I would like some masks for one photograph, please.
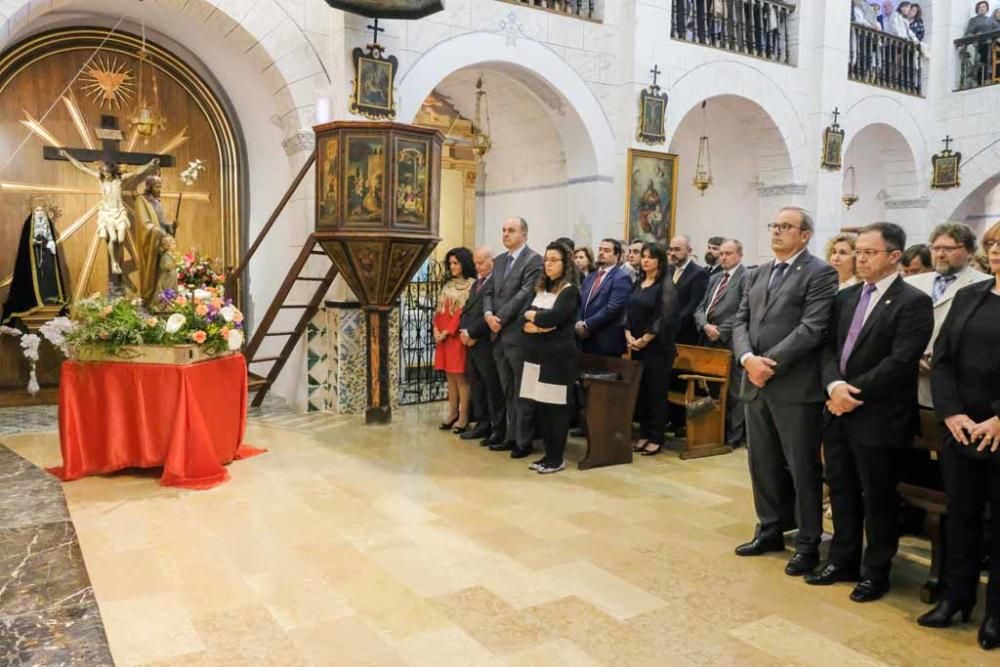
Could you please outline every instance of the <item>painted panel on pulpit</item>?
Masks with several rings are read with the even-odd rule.
[[[385,140],[381,137],[348,136],[346,140],[347,144],[347,162],[344,176],[347,207],[347,214],[346,218],[348,223],[373,223],[382,221],[384,213],[385,175]]]
[[[321,140],[318,150],[320,160],[317,171],[319,176],[318,185],[319,213],[317,223],[317,228],[327,228],[336,226],[340,215],[338,208],[339,198],[339,156],[338,152],[339,140],[338,136],[330,136]]]
[[[673,234],[676,200],[677,155],[630,149],[628,155],[627,169],[629,176],[626,200],[626,238],[630,241],[638,238],[645,242],[666,242]]]
[[[396,185],[395,189],[396,223],[426,226],[428,213],[430,145],[428,141],[397,138],[395,142],[396,164]]]

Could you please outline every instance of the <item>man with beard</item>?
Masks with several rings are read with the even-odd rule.
[[[704,258],[705,262],[705,268],[706,272],[710,278],[723,270],[720,261],[720,246],[725,240],[723,237],[715,236],[708,239],[707,248]]]

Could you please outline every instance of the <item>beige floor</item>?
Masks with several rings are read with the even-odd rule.
[[[745,453],[683,463],[673,455],[638,459],[633,465],[540,477],[518,462],[436,431],[437,409],[400,410],[392,427],[364,428],[357,420],[317,415],[252,422],[247,442],[271,448],[269,454],[231,465],[232,481],[212,491],[192,492],[161,488],[152,475],[87,478],[64,486],[116,661],[121,665],[543,665],[934,665],[999,664],[975,646],[975,627],[928,632],[912,621],[924,607],[916,598],[921,567],[906,561],[896,568],[893,594],[879,603],[862,606],[849,602],[847,585],[817,590],[782,574],[783,558],[738,559],[732,546],[750,534],[753,523]],[[56,434],[5,437],[5,444],[43,466],[60,460]]]

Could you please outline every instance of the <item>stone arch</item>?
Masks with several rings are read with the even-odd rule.
[[[525,81],[539,84],[556,99],[546,102],[553,115],[567,151],[567,160],[571,167],[570,177],[613,177],[615,169],[615,138],[609,121],[597,98],[574,69],[553,51],[536,41],[526,38],[487,32],[474,32],[444,40],[423,54],[400,77],[397,84],[398,117],[405,122],[411,122],[423,102],[436,85],[455,71],[472,67],[500,66],[511,72],[519,72]]]
[[[198,45],[191,38],[191,31],[207,30],[222,47],[240,53],[256,71],[255,85],[263,84],[273,97],[275,110],[273,121],[282,131],[286,149],[295,149],[299,131],[309,130],[312,122],[317,89],[329,88],[331,80],[320,54],[325,45],[314,44],[305,30],[306,9],[298,16],[277,0],[265,0],[237,5],[223,0],[190,0],[180,5],[169,0],[146,0],[141,9],[129,7],[121,28],[137,33],[138,21],[183,45],[212,67],[211,59],[198,52]],[[65,23],[79,25],[81,21],[110,27],[117,22],[119,9],[103,0],[25,0],[19,5],[13,3],[0,11],[0,49],[29,34]]]
[[[776,128],[788,152],[790,173],[789,183],[804,183],[808,154],[805,126],[795,111],[795,106],[784,91],[782,85],[753,64],[728,60],[708,63],[690,69],[673,82],[668,90],[670,97],[668,106],[667,137],[672,138],[683,120],[706,99],[724,96],[736,96],[748,100],[764,111]],[[788,104],[778,104],[779,96],[783,96]]]
[[[857,136],[872,126],[885,127],[906,144],[912,161],[912,169],[915,175],[912,196],[918,196],[924,194],[926,190],[925,179],[920,178],[920,174],[928,173],[929,155],[926,139],[919,124],[904,104],[890,95],[872,95],[862,99],[844,111],[841,124],[845,131],[844,146],[844,157]]]
[[[851,188],[849,168],[854,167],[854,189],[859,199],[850,209],[841,211],[840,224],[845,227],[860,227],[879,220],[888,220],[902,225],[914,238],[922,236],[924,224],[924,200],[920,198],[921,186],[916,155],[900,126],[880,121],[868,123],[854,129],[845,143],[842,155],[844,167],[840,173],[843,179],[842,191],[846,192]]]

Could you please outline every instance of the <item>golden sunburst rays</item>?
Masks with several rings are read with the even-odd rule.
[[[136,87],[134,77],[124,60],[119,60],[117,56],[110,56],[102,54],[97,56],[85,71],[82,77],[82,90],[99,107],[117,110],[121,109],[134,99]]]
[[[20,121],[25,127],[47,144],[59,148],[64,147],[47,129],[26,110],[23,110],[25,118]]]
[[[91,133],[86,124],[72,91],[70,91],[61,98],[82,141],[85,147],[92,150],[95,148]]]

